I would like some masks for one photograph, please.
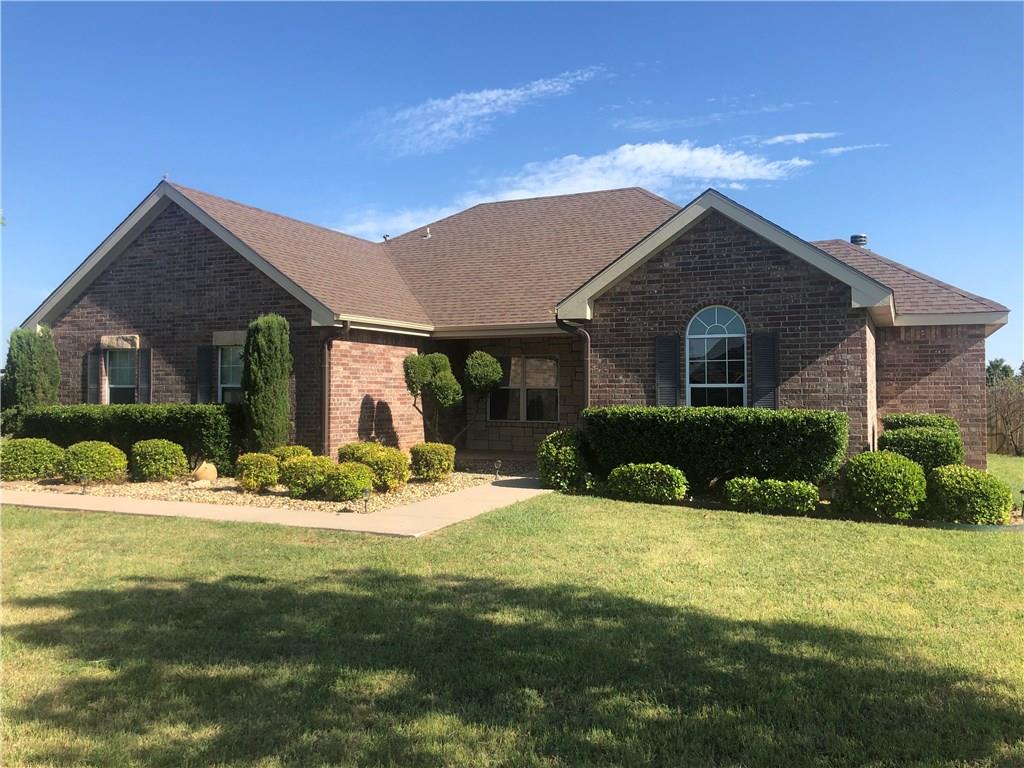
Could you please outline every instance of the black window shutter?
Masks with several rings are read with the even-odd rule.
[[[137,401],[140,403],[152,403],[151,363],[151,351],[148,347],[144,349],[139,349],[137,353],[138,369],[137,388]]]
[[[778,335],[774,332],[754,332],[751,336],[752,358],[752,403],[753,407],[774,409],[778,407],[778,399],[777,394],[779,383],[779,352]]]
[[[214,346],[202,346],[197,348],[197,386],[196,403],[209,403],[213,401],[213,386]]]
[[[675,406],[679,404],[679,387],[680,339],[678,334],[656,336],[655,343],[656,404],[660,406]]]
[[[99,380],[100,374],[100,353],[99,349],[92,349],[87,353],[86,368],[86,383],[87,385],[86,402],[92,404],[100,404]]]

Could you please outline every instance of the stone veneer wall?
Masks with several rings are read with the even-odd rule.
[[[882,327],[877,329],[877,380],[879,417],[896,412],[932,412],[949,414],[959,422],[965,445],[967,464],[981,468],[986,467],[987,437],[987,407],[985,373],[985,331],[982,325],[964,326]]]
[[[769,330],[778,332],[780,360],[779,406],[844,410],[850,417],[850,450],[855,453],[866,447],[870,441],[868,351],[870,345],[867,312],[850,307],[850,288],[762,239],[714,211],[596,300],[590,331],[592,336],[591,393],[593,405],[655,404],[655,336],[672,333],[685,337],[687,325],[695,313],[709,305],[726,305],[741,314],[748,328],[748,383],[751,379],[749,341],[751,332]],[[685,352],[681,344],[680,376],[685,382]],[[680,403],[685,402],[685,391],[680,391]]]
[[[242,330],[260,313],[275,312],[289,319],[295,371],[290,386],[296,441],[321,451],[321,331],[310,326],[311,312],[178,206],[172,204],[83,292],[52,326],[62,371],[61,403],[85,403],[87,395],[87,354],[98,345],[102,335],[128,334],[140,336],[140,346],[151,350],[152,401],[158,403],[194,403],[197,386],[197,347],[211,345],[213,332]]]

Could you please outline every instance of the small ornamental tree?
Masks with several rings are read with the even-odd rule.
[[[463,396],[462,387],[451,371],[451,366],[447,356],[442,353],[433,353],[425,355],[411,354],[402,361],[407,389],[413,397],[413,406],[424,415],[423,404],[429,398],[434,404],[431,428],[434,439],[440,439],[439,423],[441,410],[452,407],[461,401]]]
[[[276,314],[266,314],[258,317],[249,324],[243,351],[244,364],[241,382],[247,445],[253,451],[266,453],[287,443],[290,430],[289,380],[292,370],[292,358],[289,339],[289,325],[286,319]]]
[[[0,395],[4,407],[53,405],[57,403],[60,380],[60,365],[52,334],[49,328],[41,327],[37,331],[29,329],[16,329],[11,333]]]

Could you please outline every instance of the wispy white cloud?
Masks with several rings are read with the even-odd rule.
[[[638,132],[661,133],[680,129],[697,127],[716,123],[737,117],[791,111],[806,102],[785,102],[776,104],[768,104],[759,106],[741,107],[698,115],[678,118],[669,118],[646,116],[634,116],[612,120],[612,127]]]
[[[339,230],[377,240],[382,233],[399,234],[480,202],[574,193],[629,186],[640,186],[664,194],[686,190],[703,185],[713,185],[733,189],[744,189],[747,182],[783,180],[813,162],[799,157],[782,160],[771,160],[757,154],[723,148],[719,145],[701,146],[688,141],[675,143],[655,142],[623,145],[603,153],[587,156],[572,154],[545,161],[528,163],[514,173],[481,183],[473,190],[446,206],[383,212],[375,209],[357,213],[339,225]]]
[[[803,144],[809,141],[829,139],[841,135],[837,132],[799,132],[801,133],[784,134],[771,137],[760,141],[761,145],[766,146],[782,144]]]
[[[445,98],[436,98],[392,112],[378,111],[369,120],[381,140],[393,147],[399,154],[410,155],[435,153],[472,139],[488,131],[499,116],[512,114],[531,103],[542,99],[569,94],[577,85],[593,78],[603,71],[597,66],[559,74],[555,77],[539,79],[514,88],[492,88],[469,92],[461,92]]]
[[[820,150],[820,154],[831,156],[835,156],[855,151],[874,148],[882,148],[890,145],[883,143],[873,143],[871,144],[865,144],[833,147]]]

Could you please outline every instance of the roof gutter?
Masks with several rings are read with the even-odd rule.
[[[583,402],[582,407],[586,408],[590,406],[590,372],[591,350],[591,338],[589,333],[582,325],[568,322],[560,318],[556,318],[556,323],[560,329],[567,332],[576,334],[582,338],[583,342]]]

